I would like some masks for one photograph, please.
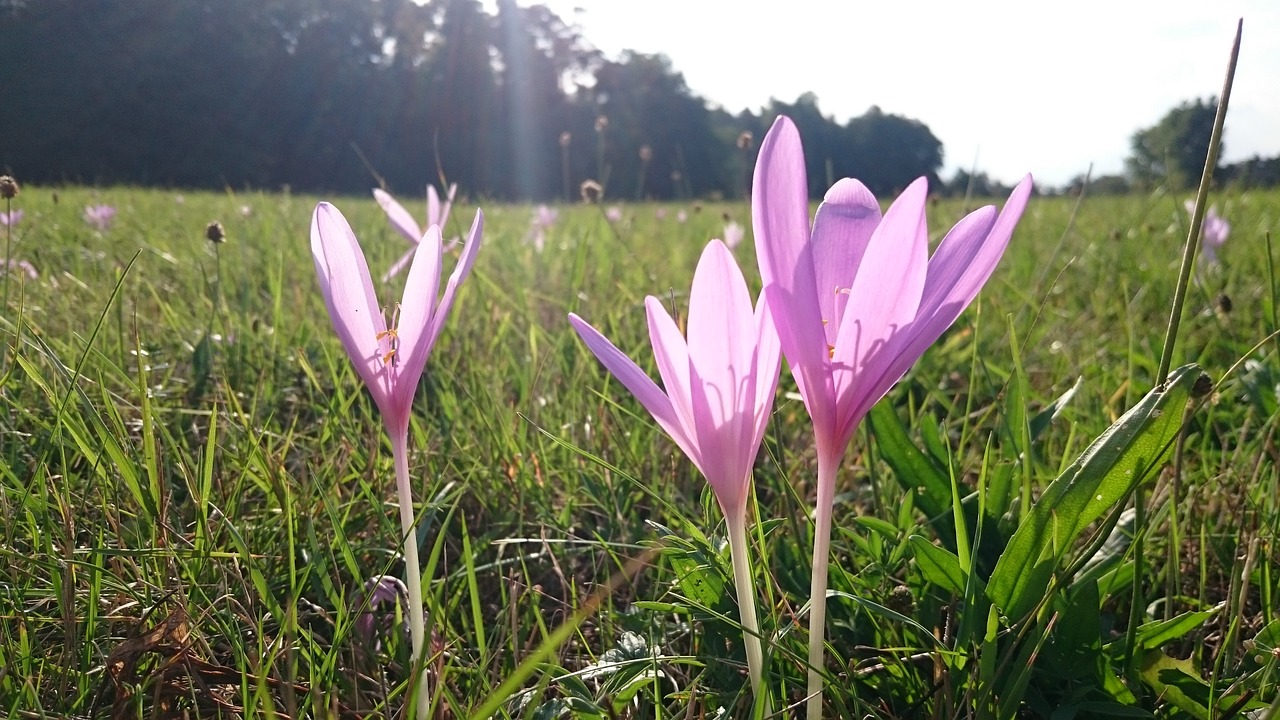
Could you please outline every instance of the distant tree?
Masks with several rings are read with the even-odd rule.
[[[937,172],[943,165],[942,144],[921,121],[898,115],[883,113],[878,106],[872,106],[866,113],[849,121],[844,128],[853,144],[853,176],[859,178],[876,194],[883,195],[899,192],[917,178],[923,176],[928,178],[933,188],[940,185]]]
[[[1224,183],[1230,183],[1241,189],[1260,188],[1267,188],[1280,186],[1280,157],[1271,157],[1265,158],[1258,155],[1237,163],[1221,166],[1216,175]]]
[[[1206,159],[1216,111],[1216,100],[1210,98],[1185,102],[1168,112],[1156,125],[1137,131],[1131,138],[1131,155],[1127,162],[1128,175],[1137,185],[1146,186],[1164,183],[1175,189],[1186,189],[1198,183]]]

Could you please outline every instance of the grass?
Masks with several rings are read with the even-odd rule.
[[[1165,392],[1152,393],[1187,221],[1181,197],[1163,193],[1120,198],[1034,198],[999,269],[977,302],[897,386],[858,433],[839,476],[828,632],[827,717],[1258,717],[1277,697],[1280,488],[1276,448],[1278,361],[1274,249],[1280,193],[1254,192],[1213,198],[1234,229],[1220,266],[1193,283],[1174,366],[1195,362],[1214,383],[1205,395],[1191,369]],[[409,643],[390,604],[375,609],[376,636],[359,632],[368,578],[401,575],[390,449],[373,405],[331,330],[307,251],[311,197],[166,192],[128,188],[26,188],[14,205],[27,211],[13,238],[13,258],[31,261],[40,278],[10,277],[0,334],[0,709],[14,717],[403,716]],[[564,208],[542,254],[524,242],[530,208],[486,206],[485,247],[427,367],[411,433],[431,643],[433,700],[438,717],[750,717],[752,711],[723,524],[705,482],[573,335],[564,316],[577,311],[637,359],[648,353],[642,299],[652,293],[681,313],[698,252],[729,216],[749,226],[745,204],[629,207],[615,226],[595,207]],[[803,701],[814,460],[807,416],[786,372],[756,472],[752,540],[772,708],[789,717]],[[335,199],[358,232],[376,275],[404,250],[371,198]],[[109,232],[90,231],[79,212],[98,200],[121,208]],[[1076,485],[1053,484],[1110,427],[1103,458],[1080,464]],[[935,239],[964,213],[956,200],[929,209]],[[1123,512],[1138,480],[1148,500],[1142,524]],[[229,242],[215,247],[203,238],[207,221],[223,222]],[[447,236],[464,232],[473,208],[456,207]],[[749,241],[736,250],[749,280],[757,275]],[[1131,532],[1143,533],[1141,563],[1132,554]]]

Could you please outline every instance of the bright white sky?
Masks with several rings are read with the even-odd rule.
[[[1094,164],[1094,176],[1121,172],[1133,131],[1155,124],[1168,110],[1185,100],[1219,94],[1237,18],[1244,17],[1242,49],[1227,122],[1226,161],[1280,154],[1280,3],[1276,0],[1166,0],[1162,2],[1080,0],[1050,3],[1039,0],[969,0],[964,2],[809,0],[752,3],[718,0],[540,0],[567,20],[579,24],[586,38],[612,58],[624,49],[667,54],[695,92],[733,112],[762,107],[772,96],[790,102],[803,92],[814,91],[824,112],[842,121],[871,107],[923,120],[944,144],[947,177],[956,168],[974,166],[1000,180],[1013,181],[1029,170],[1043,184],[1062,185]]]

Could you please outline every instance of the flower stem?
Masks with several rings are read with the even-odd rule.
[[[403,549],[408,597],[408,618],[410,627],[413,661],[418,682],[416,719],[425,720],[429,715],[430,701],[426,668],[425,635],[421,569],[418,555],[416,525],[414,517],[412,490],[408,469],[408,424],[402,429],[392,429],[390,433],[395,465],[397,490],[403,541]]]
[[[811,580],[807,704],[806,720],[822,720],[823,673],[825,650],[825,624],[830,540],[834,497],[835,473],[840,461],[840,455],[823,446],[820,441],[818,449],[818,467],[814,549]]]
[[[749,561],[746,534],[745,507],[726,514],[728,535],[736,589],[742,625],[744,629],[744,640],[750,680],[754,695],[760,702],[767,702],[767,698],[762,692],[763,656],[755,603],[755,584]]]

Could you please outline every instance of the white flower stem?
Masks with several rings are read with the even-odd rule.
[[[753,692],[758,701],[767,702],[767,695],[762,693],[763,655],[755,602],[755,583],[749,560],[746,533],[745,507],[726,514],[727,528],[735,583],[742,625],[744,629],[744,641],[750,679]],[[765,706],[766,715],[769,709]]]
[[[413,663],[418,681],[416,712],[416,720],[427,720],[430,708],[430,700],[426,667],[424,613],[421,569],[418,555],[416,525],[414,517],[412,487],[409,476],[407,452],[408,447],[407,426],[402,430],[391,433],[402,534],[408,599],[408,618],[410,627]]]
[[[835,472],[841,458],[820,444],[818,451],[818,467],[814,549],[811,580],[809,658],[806,718],[810,720],[822,720],[823,671],[825,654],[825,624],[830,542],[834,496]]]

